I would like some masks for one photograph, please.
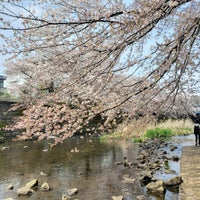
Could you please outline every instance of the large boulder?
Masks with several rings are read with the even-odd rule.
[[[157,180],[157,181],[149,183],[150,184],[146,185],[147,190],[154,193],[164,193],[165,191],[164,185],[164,181],[162,180]]]
[[[26,187],[22,187],[17,190],[17,193],[20,197],[20,195],[25,196],[30,196],[33,192],[33,191],[30,187],[24,186]]]
[[[164,185],[169,186],[173,186],[178,185],[182,183],[182,177],[181,176],[177,176],[172,178],[171,178],[165,181],[164,184]]]

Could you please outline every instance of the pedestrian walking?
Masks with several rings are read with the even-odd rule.
[[[199,124],[194,124],[194,128],[195,142],[195,146],[200,145],[200,129]]]

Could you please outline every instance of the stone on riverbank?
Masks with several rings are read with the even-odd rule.
[[[162,180],[157,180],[157,181],[149,183],[146,187],[148,191],[155,193],[164,193],[165,191],[164,185],[164,181]]]
[[[126,175],[123,176],[123,181],[121,182],[126,183],[134,183],[135,181],[135,179],[130,177]]]
[[[173,186],[178,185],[182,183],[182,177],[181,176],[178,176],[171,178],[164,182],[164,185],[169,186]]]
[[[22,187],[17,190],[17,193],[20,197],[20,195],[25,196],[30,196],[33,192],[34,191],[30,188],[26,186],[24,187]]]

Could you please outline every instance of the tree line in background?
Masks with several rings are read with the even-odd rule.
[[[13,128],[23,130],[22,139],[39,138],[54,138],[57,143],[77,133],[86,132],[110,132],[122,121],[128,123],[132,120],[142,117],[155,117],[159,119],[167,117],[185,117],[193,115],[193,108],[190,101],[193,94],[198,91],[199,61],[200,2],[196,0],[136,0],[126,3],[121,0],[96,1],[84,0],[38,0],[31,2],[24,0],[2,0],[0,7],[0,25],[2,45],[2,54],[10,54],[10,58],[5,62],[7,75],[12,79],[11,92],[20,96],[20,105],[15,106],[23,110],[24,115],[18,118]]]

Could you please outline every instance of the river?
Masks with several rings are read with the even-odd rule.
[[[28,199],[57,200],[61,200],[63,194],[67,194],[68,189],[74,188],[78,188],[78,194],[72,197],[71,199],[87,200],[109,200],[113,196],[123,195],[125,200],[129,200],[136,199],[142,195],[145,199],[158,200],[178,200],[178,191],[167,191],[164,197],[158,197],[149,195],[137,180],[133,183],[123,183],[123,175],[129,175],[129,177],[138,177],[137,172],[132,168],[126,168],[122,165],[116,165],[117,162],[122,162],[125,156],[133,161],[137,159],[139,148],[138,144],[134,144],[131,140],[112,143],[109,144],[101,141],[100,138],[72,138],[56,146],[50,150],[48,141],[38,142],[29,141],[17,142],[12,142],[1,144],[0,147],[9,147],[3,151],[0,151],[0,200],[7,198],[19,199],[16,192],[18,188],[23,186],[32,179],[38,179],[40,187],[43,182],[47,182],[50,186],[51,190],[47,192],[42,191],[39,189],[35,190],[30,197],[20,197],[20,199]],[[172,140],[177,143],[178,147],[174,153],[180,156],[182,146],[187,145],[193,145],[193,135],[176,137],[172,138]],[[179,162],[169,164],[171,169],[175,169],[179,174],[180,172]],[[8,185],[12,184],[14,188],[12,190],[8,189]],[[158,173],[157,176],[162,178],[163,174]]]

